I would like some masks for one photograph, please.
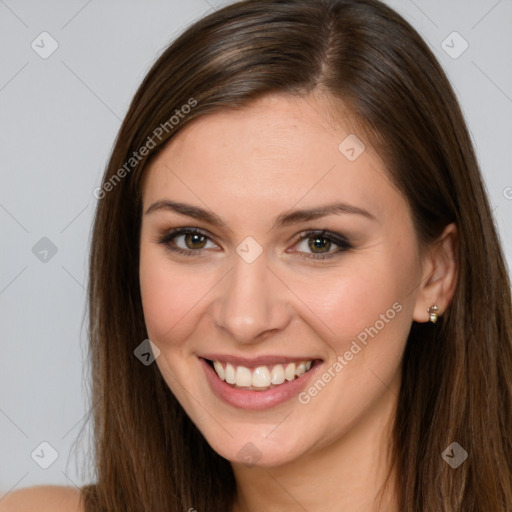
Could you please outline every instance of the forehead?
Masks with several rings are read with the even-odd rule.
[[[404,200],[391,183],[384,165],[361,134],[353,133],[355,123],[347,123],[342,113],[337,119],[331,103],[323,102],[316,97],[281,96],[265,97],[244,108],[222,110],[196,119],[175,136],[153,161],[146,173],[143,194],[145,208],[151,202],[163,199],[166,194],[175,199],[186,199],[194,203],[203,202],[211,208],[228,212],[230,203],[236,216],[241,210],[257,212],[260,217],[269,212],[299,203],[301,207],[316,206],[319,202],[344,201],[361,205],[379,215],[386,211],[405,208]]]

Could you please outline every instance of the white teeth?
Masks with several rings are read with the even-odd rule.
[[[294,363],[290,363],[286,366],[285,371],[285,376],[286,380],[290,381],[294,380],[296,367]]]
[[[236,371],[235,378],[235,384],[240,387],[248,387],[253,385],[253,376],[250,370],[246,367],[238,366]]]
[[[225,381],[229,384],[235,384],[236,380],[235,375],[235,371],[234,367],[230,364],[229,363],[226,365],[225,374]]]
[[[305,363],[300,363],[296,368],[295,370],[295,374],[298,378],[306,372],[306,367]]]
[[[276,386],[282,384],[286,381],[291,381],[301,376],[309,370],[312,366],[313,360],[298,363],[278,364],[274,365],[271,370],[266,366],[261,366],[252,370],[246,367],[240,366],[236,367],[229,363],[223,364],[219,361],[214,361],[213,364],[215,371],[221,380],[241,388],[245,388],[263,390],[267,389],[272,385]]]
[[[222,365],[219,361],[214,361],[213,366],[214,364],[214,368],[218,375],[221,380],[225,380],[225,373],[224,369]]]
[[[285,374],[283,366],[279,364],[273,367],[271,375],[271,383],[275,385],[282,384],[285,380]]]
[[[257,387],[268,387],[271,383],[271,376],[270,372],[267,367],[259,367],[255,369],[252,375],[252,386]],[[238,381],[237,384],[238,386]]]

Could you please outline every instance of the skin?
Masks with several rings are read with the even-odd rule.
[[[158,200],[180,201],[212,211],[227,225],[223,228],[164,208],[143,215],[141,234],[140,281],[144,313],[149,336],[162,352],[156,362],[168,385],[215,451],[232,462],[238,489],[235,511],[322,510],[365,511],[379,510],[375,502],[389,468],[387,450],[400,382],[402,353],[412,321],[428,321],[427,308],[435,302],[443,312],[452,297],[455,279],[454,226],[448,227],[437,245],[420,255],[409,209],[404,197],[391,184],[382,161],[368,147],[353,163],[337,149],[350,132],[347,127],[333,124],[328,112],[329,101],[317,95],[308,97],[268,96],[242,110],[221,112],[202,117],[184,128],[158,156],[146,173],[143,190],[143,213]],[[315,380],[350,348],[352,341],[397,302],[402,308],[323,390],[306,405],[295,399],[263,411],[249,411],[226,404],[212,393],[197,356],[211,352],[248,357],[277,354],[324,360]],[[288,210],[321,206],[338,200],[368,211],[372,217],[351,213],[334,214],[273,229],[274,218]],[[297,242],[297,235],[309,229],[331,231],[345,236],[354,247],[324,260],[306,259],[315,254],[306,241]],[[210,237],[201,250],[182,234],[169,243],[197,254],[190,257],[174,253],[158,241],[166,232],[175,227],[191,227],[206,230]],[[252,264],[240,257],[235,248],[251,235],[264,251]],[[252,468],[240,463],[238,451],[250,441],[262,456]],[[383,494],[383,510],[395,510],[393,491]],[[324,251],[334,253],[339,246],[333,244]]]
[[[83,512],[84,508],[80,498],[79,491],[73,487],[46,485],[14,490],[4,496],[0,496],[0,512]]]
[[[308,97],[268,96],[239,111],[227,111],[204,116],[185,127],[155,159],[145,174],[143,185],[143,213],[157,201],[172,200],[207,209],[224,220],[224,228],[164,208],[143,214],[140,242],[140,285],[148,335],[161,352],[155,361],[170,388],[214,450],[231,461],[237,483],[237,494],[233,512],[290,511],[398,512],[394,487],[400,481],[390,469],[388,450],[400,383],[402,355],[412,321],[425,322],[429,319],[428,307],[436,303],[443,314],[452,299],[456,280],[456,229],[450,224],[435,244],[420,252],[407,202],[391,183],[383,163],[366,142],[366,150],[354,161],[349,161],[337,148],[355,126],[334,122],[332,101],[315,93]],[[213,394],[197,356],[213,352],[251,358],[261,355],[279,355],[322,360],[310,383],[324,376],[364,330],[377,324],[385,315],[386,322],[358,353],[305,405],[296,398],[266,410],[250,411],[228,405]],[[54,510],[82,510],[76,489],[49,487],[15,491],[0,502],[0,511],[39,510],[46,503]],[[322,206],[338,200],[367,211],[372,218],[354,213],[333,214],[276,228],[272,225],[277,216],[292,210]],[[204,230],[211,236],[197,256],[176,254],[159,241],[171,228],[190,227]],[[326,230],[346,236],[352,247],[340,252],[334,241],[322,249],[334,257],[316,260],[307,239],[299,241],[297,236],[309,230]],[[264,251],[250,264],[237,253],[236,247],[250,235]],[[242,463],[238,453],[249,441],[256,447],[260,458],[251,467]],[[191,252],[199,250],[182,235],[169,242]],[[395,303],[401,307],[391,320],[386,314]],[[389,471],[389,487],[383,486]]]

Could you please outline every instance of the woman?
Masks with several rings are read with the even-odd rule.
[[[512,335],[510,283],[468,132],[448,80],[422,39],[399,15],[375,0],[250,0],[227,7],[195,23],[170,46],[151,69],[135,97],[119,133],[98,197],[90,263],[90,330],[93,371],[97,482],[76,492],[64,489],[20,492],[11,503],[61,499],[51,510],[116,511],[397,511],[512,511]]]

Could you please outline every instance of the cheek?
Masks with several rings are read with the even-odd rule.
[[[408,297],[413,281],[405,268],[403,274],[398,274],[393,264],[387,265],[385,261],[376,261],[362,268],[355,268],[351,265],[350,270],[330,274],[326,279],[315,277],[314,281],[304,280],[295,287],[297,293],[311,309],[326,325],[334,337],[363,330],[369,323],[373,324],[382,315],[392,308],[397,301],[403,306]],[[391,311],[389,315],[394,316]]]
[[[389,244],[380,251],[356,254],[341,260],[338,268],[327,272],[317,273],[313,280],[311,275],[298,278],[291,273],[287,276],[295,293],[320,322],[322,338],[328,343],[335,354],[340,355],[352,349],[354,340],[363,348],[365,344],[376,337],[384,341],[388,340],[385,345],[386,354],[395,357],[403,347],[410,327],[415,298],[414,290],[417,285],[418,268],[413,247],[405,248],[398,242],[394,245]],[[364,349],[365,357],[358,357],[359,361],[369,357],[370,351]],[[396,350],[388,350],[392,344]]]
[[[184,265],[171,264],[160,247],[155,248],[142,246],[139,272],[141,295],[145,321],[150,339],[159,345],[170,344],[172,340],[180,340],[185,338],[190,324],[189,319],[200,304],[201,299],[208,290],[208,281],[199,277],[199,272],[193,272]]]

